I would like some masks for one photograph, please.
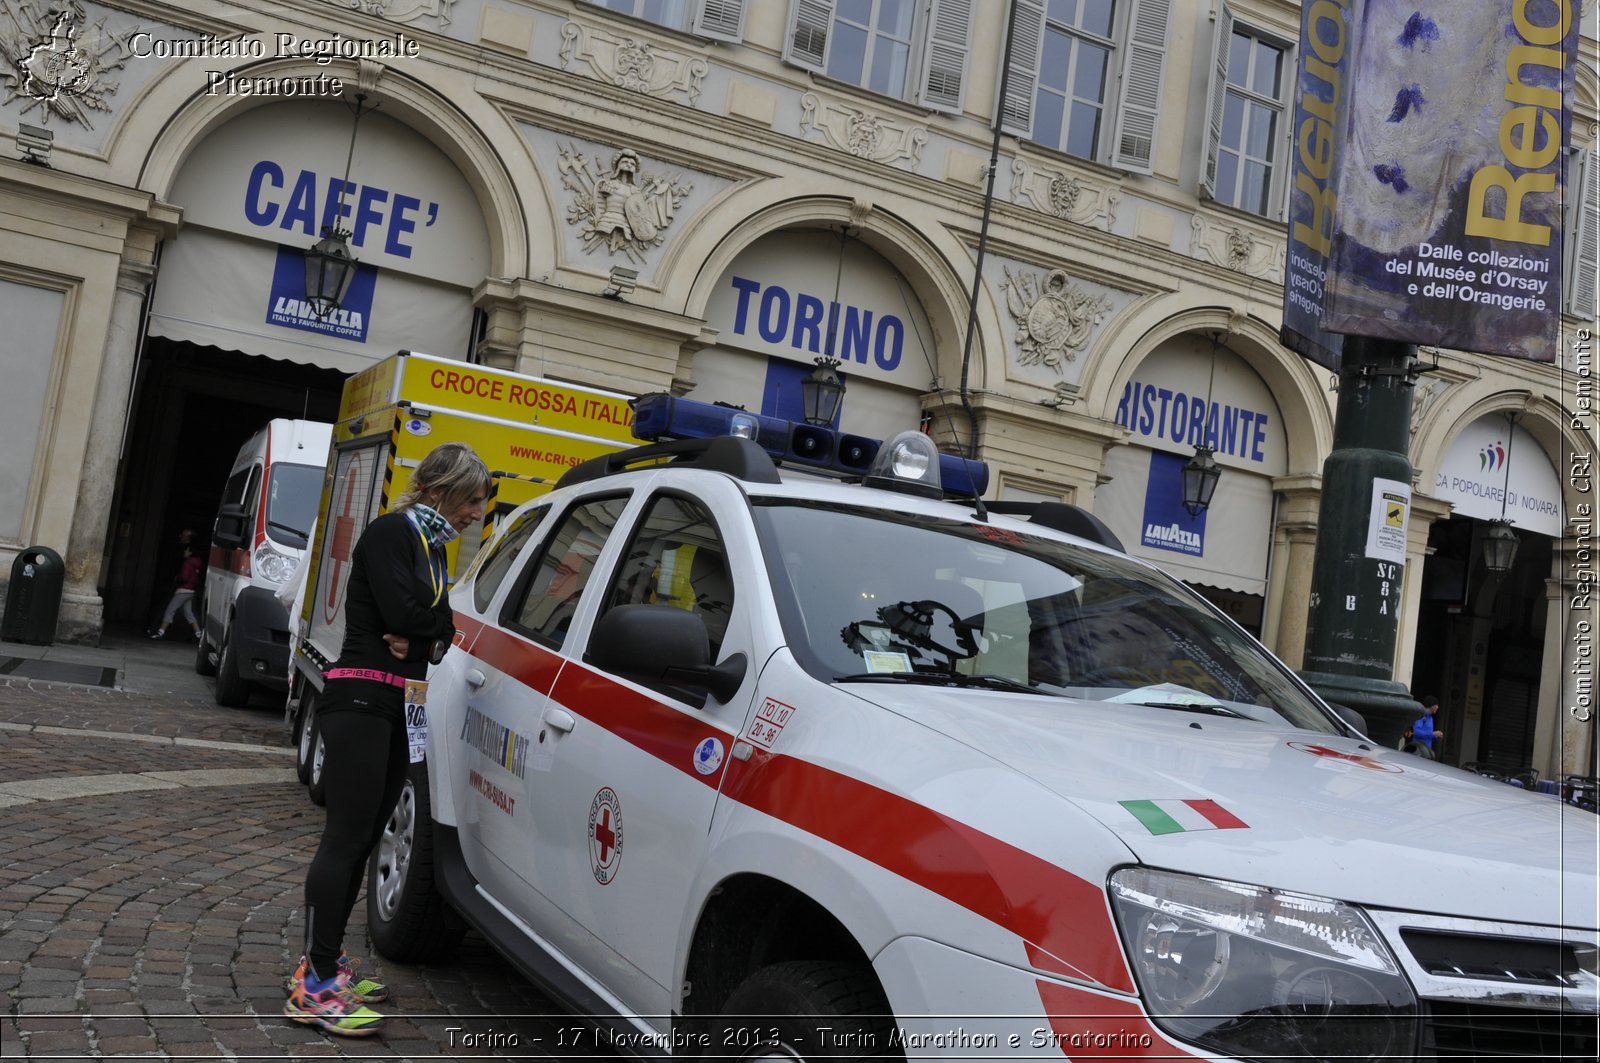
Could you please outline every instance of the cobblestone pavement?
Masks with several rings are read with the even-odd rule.
[[[371,949],[359,900],[346,941],[353,955],[366,957],[364,970],[390,984],[392,999],[378,1008],[390,1018],[377,1038],[338,1039],[283,1019],[284,979],[300,951],[302,880],[322,826],[322,814],[294,778],[292,752],[283,745],[280,711],[265,706],[229,711],[202,700],[0,678],[0,985],[6,993],[0,1048],[4,1058],[302,1059],[323,1056],[415,1060],[476,1057],[563,1059],[594,1054],[568,1048],[574,1025],[473,934],[449,963],[414,967],[386,961]]]

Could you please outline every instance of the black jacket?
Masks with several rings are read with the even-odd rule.
[[[425,678],[432,644],[437,639],[451,640],[455,629],[445,583],[447,564],[444,550],[428,549],[417,526],[404,513],[390,513],[373,520],[362,533],[352,553],[352,570],[346,588],[344,639],[337,667],[372,668],[416,679]],[[397,661],[382,638],[383,634],[405,635],[410,644],[406,661]]]

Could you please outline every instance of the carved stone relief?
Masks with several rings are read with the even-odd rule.
[[[1073,361],[1086,346],[1095,327],[1111,309],[1110,300],[1092,294],[1075,284],[1064,270],[1056,269],[1044,274],[1005,267],[1002,287],[1005,291],[1008,310],[1017,324],[1015,338],[1020,366],[1041,365],[1065,374],[1066,363]]]
[[[1012,181],[1010,195],[1013,202],[1027,205],[1052,216],[1109,232],[1115,222],[1120,193],[1118,189],[1099,185],[1075,175],[1044,169],[1036,169],[1023,159],[1015,157],[1012,162]]]
[[[335,6],[354,10],[400,23],[414,23],[431,18],[436,19],[441,30],[451,25],[451,12],[456,0],[328,0]]]
[[[585,27],[569,20],[563,24],[560,62],[563,69],[569,69],[575,61],[582,63],[594,78],[615,86],[666,100],[681,97],[691,106],[697,105],[701,82],[710,68],[704,59],[658,49],[650,42]]]
[[[74,2],[51,8],[35,0],[0,0],[0,76],[6,83],[5,103],[22,100],[21,115],[34,115],[46,127],[52,117],[93,128],[90,111],[111,112],[110,99],[121,85],[106,76],[124,67],[132,55],[129,39],[137,30],[109,31],[104,16],[91,23],[82,7]]]
[[[1237,225],[1230,226],[1214,222],[1200,212],[1191,216],[1191,255],[1246,275],[1281,281],[1285,248],[1283,242],[1276,239],[1263,239]]]
[[[605,164],[570,144],[560,147],[559,166],[562,184],[571,194],[566,214],[567,222],[576,227],[585,253],[591,253],[599,246],[612,256],[620,252],[637,262],[643,262],[643,251],[661,244],[681,202],[694,188],[680,173],[654,173],[643,171],[638,153],[629,148],[618,149]]]
[[[802,113],[799,126],[801,135],[808,139],[823,141],[854,156],[880,163],[916,165],[920,163],[922,149],[927,140],[927,129],[917,126],[908,126],[848,105],[826,102],[814,93],[807,92],[801,98]]]

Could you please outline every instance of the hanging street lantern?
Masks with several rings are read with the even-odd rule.
[[[1183,504],[1192,517],[1197,517],[1208,509],[1220,477],[1221,468],[1214,460],[1212,447],[1198,446],[1195,454],[1182,468]]]
[[[835,420],[847,385],[838,376],[835,369],[842,364],[839,359],[819,357],[814,360],[816,367],[801,383],[803,414],[806,423],[819,426],[831,426]]]
[[[1503,519],[1488,521],[1489,527],[1482,540],[1482,558],[1485,568],[1492,574],[1503,575],[1512,569],[1519,545],[1519,539],[1511,529],[1510,522]]]
[[[321,239],[305,252],[305,297],[319,318],[325,318],[341,306],[357,270],[357,263],[348,242],[352,232],[331,225],[323,227]],[[344,176],[332,216],[336,221],[343,216],[344,193],[349,186],[349,176],[360,120],[367,96],[357,93],[353,110],[354,117]]]

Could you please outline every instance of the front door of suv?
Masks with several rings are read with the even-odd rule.
[[[743,687],[726,705],[688,691],[650,687],[599,671],[574,652],[555,682],[547,715],[565,711],[572,726],[556,738],[552,769],[535,781],[534,808],[541,838],[559,838],[561,856],[540,878],[556,904],[594,932],[578,961],[621,997],[627,1007],[665,1029],[674,1000],[675,954],[693,880],[700,867],[727,758],[748,710],[756,667],[750,666]],[[602,596],[586,624],[619,604],[657,603],[692,611],[706,623],[713,663],[742,652],[751,663],[758,660],[742,590],[757,579],[749,518],[741,495],[721,480],[695,495],[661,489],[647,499],[605,581],[595,580],[590,593]]]

